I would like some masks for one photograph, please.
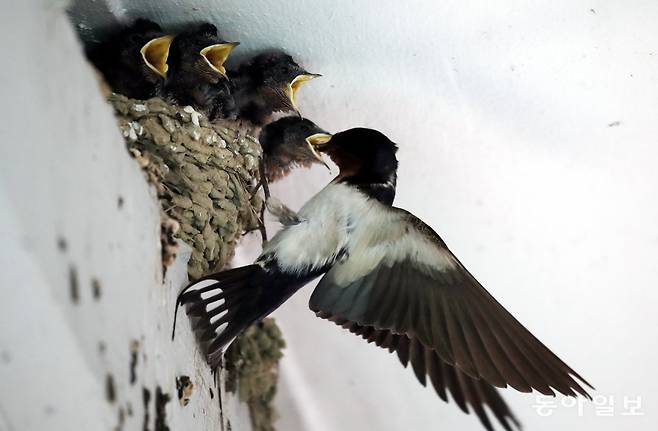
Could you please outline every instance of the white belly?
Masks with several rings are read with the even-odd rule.
[[[298,224],[286,227],[279,232],[268,242],[263,251],[262,256],[274,255],[280,268],[287,273],[293,273],[321,268],[333,261],[341,250],[346,246],[348,229],[365,216],[373,205],[380,205],[376,201],[369,199],[362,193],[348,185],[331,183],[318,193],[301,208],[298,214],[304,221]]]

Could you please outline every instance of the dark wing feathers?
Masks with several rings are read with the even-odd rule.
[[[354,250],[347,249],[347,258],[335,264],[319,283],[310,300],[310,308],[320,316],[354,326],[348,329],[379,345],[390,339],[384,347],[395,350],[403,364],[411,363],[419,381],[424,384],[426,374],[435,386],[461,389],[452,396],[460,404],[460,397],[489,405],[499,402],[492,394],[498,396],[492,386],[503,387],[510,386],[522,392],[530,392],[534,389],[543,394],[555,395],[554,390],[569,396],[579,394],[591,398],[581,384],[592,386],[556,356],[496,301],[463,266],[434,231],[408,212],[390,207],[386,226],[369,227],[380,231],[376,238],[355,232]],[[378,331],[388,333],[398,337],[375,338]],[[427,349],[441,360],[428,362]],[[373,334],[366,335],[363,328],[372,328]],[[474,409],[484,423],[481,412]],[[388,234],[382,234],[380,229],[387,229]],[[366,221],[361,229],[369,229]],[[446,367],[454,372],[445,374]],[[442,399],[445,393],[437,389]],[[373,263],[372,256],[379,256]]]
[[[520,424],[496,389],[484,381],[472,378],[442,360],[433,350],[426,347],[417,340],[402,334],[395,334],[386,330],[378,330],[372,327],[359,325],[342,319],[330,318],[331,320],[372,343],[396,353],[402,365],[406,367],[410,364],[414,373],[421,384],[426,385],[428,380],[440,398],[448,403],[448,393],[461,410],[468,414],[470,407],[487,430],[493,430],[493,426],[484,407],[486,405],[505,430],[512,431],[513,427],[520,429]]]

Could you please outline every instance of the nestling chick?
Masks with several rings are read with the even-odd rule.
[[[506,430],[520,426],[497,389],[509,386],[521,392],[537,392],[554,397],[556,391],[568,396],[591,398],[583,386],[591,386],[520,323],[476,280],[433,229],[408,211],[393,206],[398,166],[396,144],[376,130],[357,128],[307,141],[313,150],[327,154],[340,168],[340,174],[301,208],[296,217],[286,216],[288,222],[266,245],[254,264],[209,275],[191,284],[180,294],[178,302],[185,305],[211,365],[217,366],[227,345],[248,326],[270,314],[298,290],[318,276],[322,276],[311,296],[309,306],[316,314],[397,355],[404,367],[410,363],[419,381],[424,385],[429,379],[439,396],[447,402],[447,392],[465,413],[472,409],[486,429],[494,430],[485,405]]]
[[[234,94],[240,117],[257,125],[263,125],[269,122],[273,113],[278,112],[299,112],[296,102],[296,93],[304,83],[321,75],[308,72],[296,63],[290,55],[282,52],[269,52],[258,55],[239,67],[235,72],[230,71],[228,75],[232,78],[235,88]]]
[[[287,175],[294,167],[309,167],[315,163],[326,165],[320,156],[312,151],[307,142],[308,138],[318,134],[329,136],[326,131],[322,129],[310,120],[293,116],[289,116],[280,119],[265,126],[261,131],[259,138],[263,151],[264,170],[267,181],[272,182],[279,180]]]
[[[129,26],[121,28],[104,42],[88,47],[87,52],[88,58],[103,75],[108,84],[114,92],[136,99],[146,99],[161,95],[167,70],[167,52],[172,39],[170,36],[164,36],[160,27],[157,23],[144,19],[138,19]]]
[[[166,97],[180,105],[191,105],[196,109],[205,113],[209,119],[224,118],[235,118],[237,113],[224,63],[232,51],[239,43],[233,42],[225,42],[218,34],[217,27],[209,23],[203,23],[188,31],[178,34],[174,39],[171,45],[168,58],[168,70],[165,88]]]

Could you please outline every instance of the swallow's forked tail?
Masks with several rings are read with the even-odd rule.
[[[265,317],[293,293],[276,282],[281,280],[258,264],[254,264],[224,271],[201,278],[188,286],[179,294],[176,305],[176,313],[181,305],[185,307],[202,348],[206,354],[208,363],[214,368],[220,364],[223,351],[237,336],[249,326]],[[176,321],[176,315],[174,319],[174,332]]]
[[[231,343],[236,336],[259,318],[258,307],[262,278],[259,274],[266,272],[258,265],[251,265],[237,268],[210,275],[196,281],[185,288],[178,297],[176,307],[176,313],[181,305],[185,306],[187,313],[190,317],[199,342],[206,353],[208,361],[213,367],[220,363],[223,350]]]

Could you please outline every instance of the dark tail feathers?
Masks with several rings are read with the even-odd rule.
[[[196,281],[185,288],[179,295],[176,306],[176,313],[180,305],[185,305],[198,339],[207,356],[208,363],[214,368],[220,364],[223,351],[228,344],[246,328],[269,314],[294,292],[282,285],[277,286],[278,276],[269,273],[259,265],[254,264],[213,274]],[[175,332],[176,315],[174,319],[174,330]]]

